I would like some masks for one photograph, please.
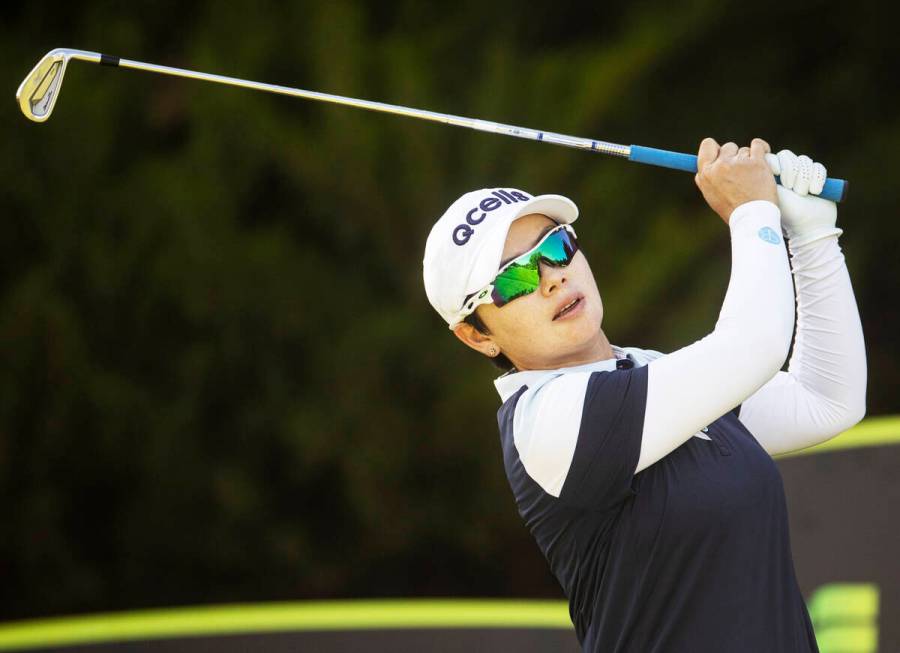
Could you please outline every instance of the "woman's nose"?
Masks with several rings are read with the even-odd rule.
[[[540,266],[541,282],[541,288],[542,294],[549,296],[560,289],[567,281],[567,272],[565,267],[561,267],[551,266],[541,262]]]

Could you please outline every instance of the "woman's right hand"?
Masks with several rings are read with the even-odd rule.
[[[747,202],[758,200],[766,200],[778,205],[778,200],[774,176],[765,158],[766,154],[770,152],[770,145],[765,141],[755,137],[749,147],[738,147],[733,141],[720,146],[713,138],[706,138],[701,143],[698,154],[698,171],[694,178],[708,204],[727,224],[734,209]]]

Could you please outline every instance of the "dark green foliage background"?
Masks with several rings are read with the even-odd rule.
[[[702,201],[690,176],[559,148],[388,116],[136,72],[73,63],[53,119],[42,126],[25,121],[12,101],[16,86],[45,51],[61,46],[623,142],[694,152],[702,136],[747,142],[755,134],[813,157],[853,183],[838,220],[866,331],[870,365],[869,415],[897,411],[898,255],[896,152],[900,151],[897,72],[900,59],[894,27],[877,3],[696,1],[525,5],[337,2],[22,3],[0,14],[0,120],[0,202],[4,224],[0,262],[0,616],[7,618],[146,606],[280,599],[403,596],[562,596],[516,512],[499,457],[491,367],[457,343],[424,298],[420,261],[429,227],[451,201],[469,189],[502,185],[570,195],[582,209],[578,230],[604,298],[606,331],[614,343],[672,350],[712,329],[728,279],[728,232]]]

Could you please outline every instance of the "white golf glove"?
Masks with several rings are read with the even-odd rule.
[[[797,156],[789,150],[782,150],[776,155],[766,153],[766,160],[774,174],[780,175],[780,184],[776,187],[782,216],[782,228],[792,247],[797,247],[833,235],[840,235],[843,231],[836,227],[837,208],[835,202],[816,197],[822,190],[827,174],[825,167],[804,155]]]

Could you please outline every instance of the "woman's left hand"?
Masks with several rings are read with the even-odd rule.
[[[835,203],[815,196],[822,191],[827,174],[826,168],[821,164],[804,155],[797,156],[789,150],[782,150],[776,155],[768,153],[764,156],[773,173],[780,176],[780,183],[777,187],[778,199],[782,215],[782,227],[791,244],[796,247],[832,235],[840,235],[843,230],[836,228],[837,207]]]

